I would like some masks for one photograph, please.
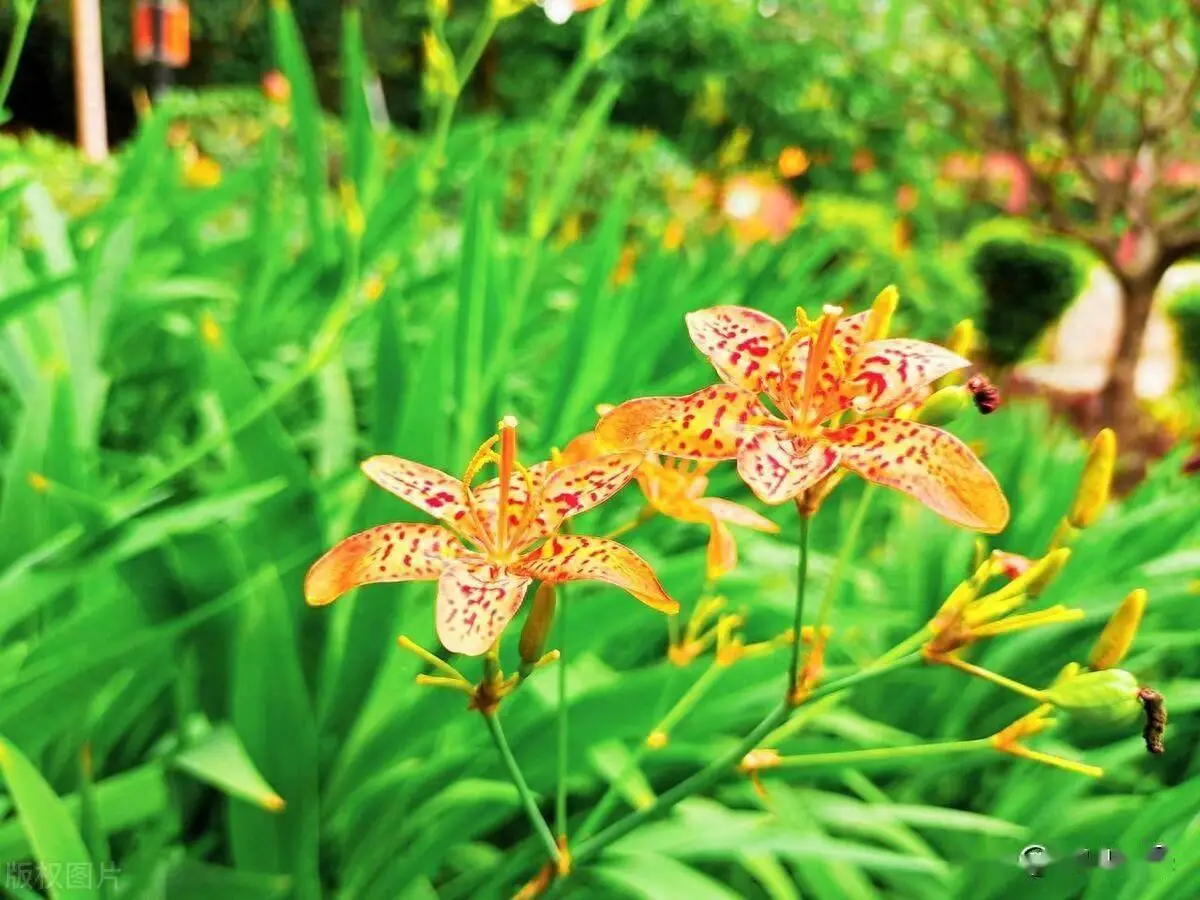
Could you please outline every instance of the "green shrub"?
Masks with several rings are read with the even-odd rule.
[[[969,265],[983,293],[982,329],[985,335],[991,361],[1000,366],[1011,366],[1025,355],[1039,335],[1063,313],[1082,287],[1085,269],[1078,254],[1058,240],[1033,235],[1023,224],[1003,220],[976,227],[967,238]]]
[[[896,284],[904,300],[898,323],[903,330],[928,337],[945,335],[960,319],[974,316],[979,308],[979,292],[958,248],[917,237],[909,248],[897,248],[895,238],[896,211],[889,206],[834,194],[815,193],[805,196],[806,218],[816,232],[831,239],[836,247],[839,282],[846,284],[846,295],[859,298],[859,302],[869,302],[868,294],[881,285]]]
[[[1182,358],[1193,377],[1200,377],[1200,286],[1194,285],[1186,288],[1173,297],[1168,306],[1168,312],[1175,326]]]

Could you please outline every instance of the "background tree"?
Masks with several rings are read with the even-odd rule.
[[[1200,66],[1197,62],[1200,7],[1194,0],[986,0],[965,4],[944,0],[865,6],[861,2],[816,4],[805,14],[823,35],[847,34],[831,20],[857,13],[853,37],[833,40],[860,61],[860,76],[892,85],[897,125],[926,149],[946,150],[950,143],[982,152],[971,160],[981,178],[1004,169],[1009,209],[1054,232],[1086,243],[1115,277],[1121,288],[1124,321],[1120,340],[1100,405],[1102,420],[1131,436],[1141,423],[1133,379],[1156,289],[1169,266],[1200,251],[1200,167],[1195,164],[1200,146]]]

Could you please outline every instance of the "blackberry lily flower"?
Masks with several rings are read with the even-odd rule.
[[[461,480],[426,465],[390,456],[375,456],[362,463],[363,471],[377,484],[439,520],[442,524],[390,523],[365,530],[338,543],[311,567],[305,579],[305,601],[314,606],[329,604],[351,589],[370,583],[437,580],[436,621],[439,640],[449,651],[472,655],[485,654],[517,612],[533,578],[551,584],[574,580],[595,580],[618,586],[653,608],[673,615],[679,607],[666,593],[648,563],[627,547],[608,539],[556,533],[564,521],[607,500],[630,481],[644,457],[640,452],[616,452],[552,470],[546,462],[526,468],[517,461],[516,421],[510,417],[500,423],[499,433],[480,446]],[[485,464],[497,463],[500,477],[476,487],[471,484]]]
[[[878,329],[870,311],[844,317],[840,308],[828,305],[815,323],[797,309],[798,326],[790,332],[770,315],[744,307],[720,306],[687,314],[687,325],[693,342],[715,367],[723,382],[685,396],[632,399],[601,418],[595,434],[607,446],[635,448],[683,458],[710,460],[736,458],[739,474],[763,503],[777,504],[796,498],[841,467],[870,481],[907,493],[953,524],[988,533],[1001,532],[1009,520],[1009,506],[994,477],[962,441],[939,428],[887,415],[915,399],[934,381],[969,364],[967,360],[937,345],[910,339],[872,340]],[[848,411],[864,417],[837,425]],[[777,412],[766,407],[758,395],[765,394]]]

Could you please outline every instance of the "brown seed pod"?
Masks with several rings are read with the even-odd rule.
[[[995,386],[984,376],[980,374],[975,374],[969,378],[966,384],[967,390],[971,392],[976,407],[983,416],[992,413],[1001,405],[1002,399],[999,389]]]

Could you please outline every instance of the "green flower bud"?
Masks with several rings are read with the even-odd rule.
[[[1108,669],[1100,671],[1085,672],[1054,685],[1045,691],[1045,700],[1083,724],[1106,729],[1120,730],[1133,726],[1143,715],[1143,706],[1139,696],[1139,687],[1133,675],[1127,671],[1118,669]]]
[[[543,582],[535,593],[531,608],[519,638],[519,652],[523,669],[531,670],[542,657],[544,647],[552,628],[556,606],[556,590],[554,584]]]
[[[950,385],[934,392],[920,406],[913,415],[913,421],[939,427],[949,424],[970,408],[972,400],[970,392],[962,385]]]

